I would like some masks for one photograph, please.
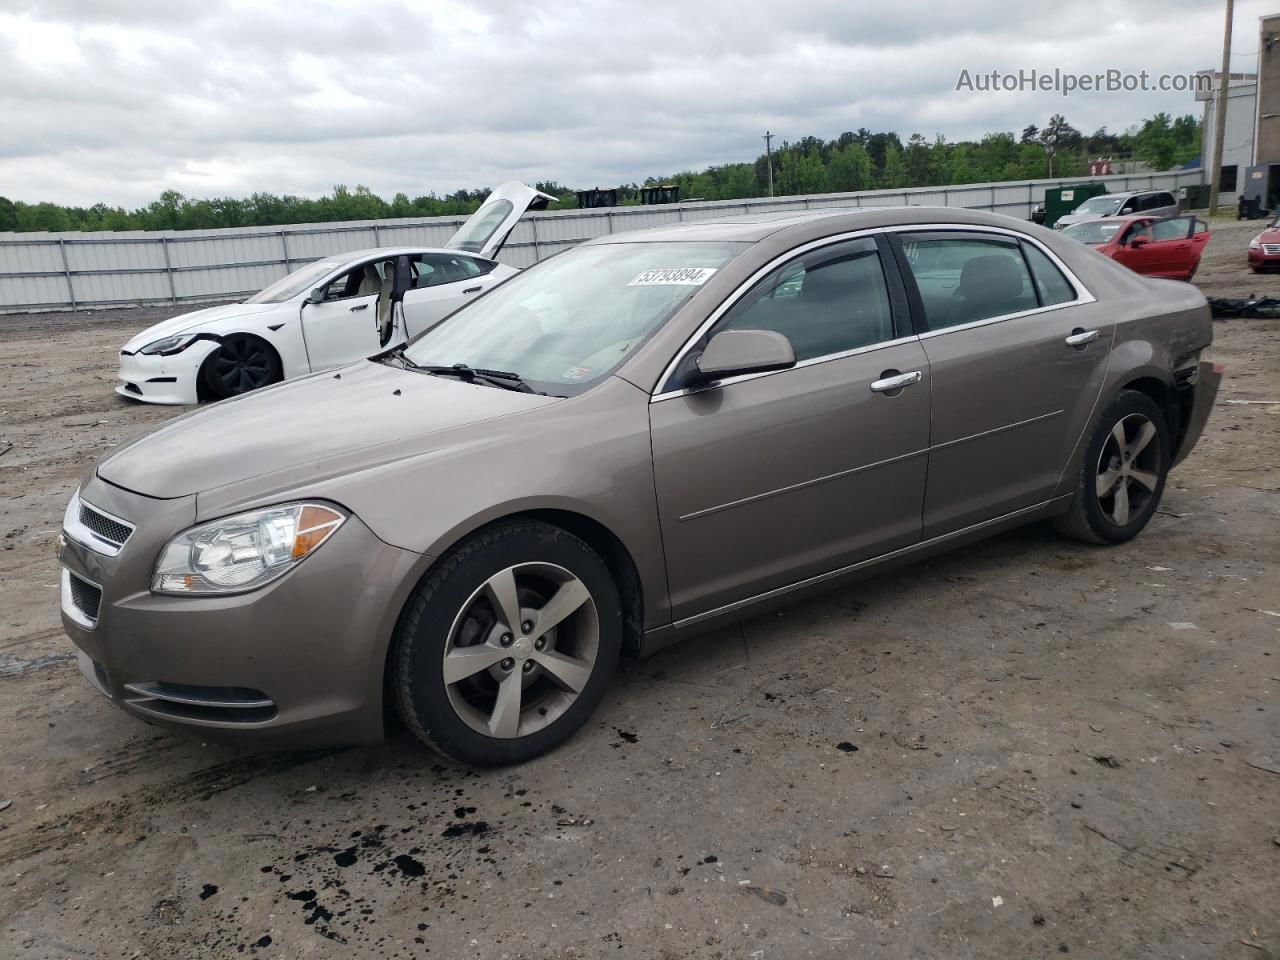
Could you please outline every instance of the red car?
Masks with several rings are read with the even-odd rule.
[[[1280,220],[1269,225],[1265,230],[1250,241],[1248,252],[1248,263],[1251,270],[1255,272],[1274,267],[1280,267]]]
[[[1092,247],[1143,275],[1190,281],[1195,274],[1204,248],[1211,236],[1207,223],[1192,216],[1157,218],[1146,216],[1106,217],[1072,224],[1061,232]],[[1277,260],[1280,261],[1280,247],[1277,247]],[[1250,249],[1251,264],[1254,252]]]

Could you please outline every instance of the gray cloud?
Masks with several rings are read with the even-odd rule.
[[[727,0],[658,0],[640,7],[579,0],[537,6],[505,0],[476,5],[450,0],[427,4],[372,0],[271,5],[235,0],[48,0],[5,8],[0,19],[0,193],[25,200],[136,205],[171,187],[193,195],[242,195],[258,190],[315,194],[341,182],[366,184],[380,194],[442,192],[515,178],[552,179],[579,186],[612,184],[711,164],[754,159],[765,127],[792,139],[865,127],[956,138],[1015,129],[1062,111],[1079,129],[1122,129],[1158,111],[1199,112],[1190,93],[1103,94],[957,93],[958,72],[1058,67],[1083,74],[1112,68],[1186,74],[1219,61],[1220,7],[1193,0],[1011,4],[1000,0],[904,1],[875,5],[819,0],[779,9]],[[1254,69],[1256,17],[1268,11],[1259,0],[1237,5],[1234,69]]]

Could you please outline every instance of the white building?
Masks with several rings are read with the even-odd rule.
[[[1216,115],[1216,101],[1221,75],[1219,71],[1201,71],[1213,75],[1213,90],[1197,91],[1194,99],[1203,102],[1202,151],[1203,167],[1206,172],[1221,168],[1220,203],[1224,205],[1236,203],[1239,190],[1243,185],[1246,169],[1254,163],[1254,149],[1257,101],[1257,74],[1231,73],[1229,77],[1223,157],[1220,164],[1213,156]]]

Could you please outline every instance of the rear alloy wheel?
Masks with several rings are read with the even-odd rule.
[[[1170,448],[1169,431],[1162,411],[1151,398],[1137,391],[1123,391],[1096,422],[1084,456],[1073,501],[1069,512],[1055,521],[1058,530],[1074,538],[1096,543],[1119,543],[1131,539],[1147,524],[1158,506],[1169,467]]]
[[[407,725],[428,745],[457,760],[480,767],[521,762],[555,747],[582,725],[603,696],[621,650],[622,620],[616,587],[604,562],[583,541],[563,530],[541,523],[523,522],[492,528],[463,543],[442,561],[410,601],[398,633],[394,670],[400,711]]]
[[[202,371],[205,386],[215,399],[223,399],[249,392],[282,380],[280,359],[274,348],[259,338],[247,335],[236,335],[223,340],[220,347],[206,359]]]

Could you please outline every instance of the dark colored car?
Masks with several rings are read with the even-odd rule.
[[[1138,273],[1149,276],[1190,281],[1198,268],[1202,253],[1211,237],[1207,222],[1191,216],[1160,218],[1136,216],[1105,218],[1075,223],[1063,229],[1062,234],[1092,247]]]
[[[687,636],[1019,524],[1048,518],[1066,535],[1099,544],[1123,543],[1143,529],[1157,508],[1169,471],[1196,445],[1221,375],[1200,357],[1213,338],[1209,310],[1195,287],[1145,279],[1066,237],[1006,216],[956,209],[910,207],[726,218],[603,237],[538,263],[399,349],[209,406],[108,452],[84,478],[66,513],[61,551],[63,620],[89,681],[131,715],[203,736],[285,746],[377,741],[391,709],[426,743],[466,763],[522,762],[555,746],[581,726],[604,696],[621,653],[643,655]]]

